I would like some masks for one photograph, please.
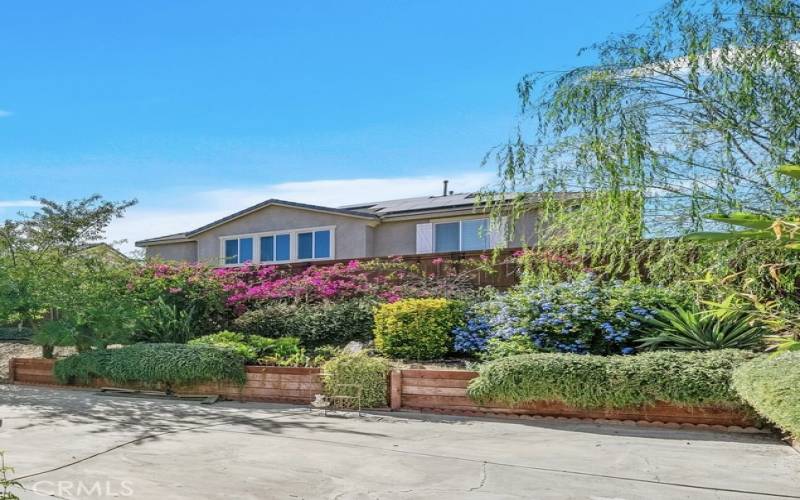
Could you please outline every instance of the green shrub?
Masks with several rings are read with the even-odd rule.
[[[373,311],[375,304],[371,301],[362,299],[342,302],[327,302],[319,304],[306,304],[299,307],[293,319],[293,336],[300,338],[303,345],[309,347],[315,347],[327,344],[338,345],[344,345],[351,341],[367,342],[371,340],[374,326]]]
[[[741,366],[735,371],[733,379],[734,388],[744,401],[748,403],[761,415],[774,423],[797,439],[800,439],[800,352],[795,351],[783,353],[777,356],[761,357]]]
[[[134,383],[180,385],[211,381],[227,381],[243,384],[245,380],[244,358],[233,352],[208,346],[199,345],[165,344],[137,344],[117,349],[94,350],[70,356],[55,363],[54,374],[59,383],[89,384],[94,378],[101,378],[119,384]]]
[[[247,334],[256,335],[273,338],[285,336],[292,336],[293,328],[291,324],[298,307],[297,305],[275,302],[273,303],[266,303],[258,308],[247,311],[233,321],[232,325],[236,331],[240,331]]]
[[[488,361],[500,359],[511,356],[539,352],[539,350],[533,343],[528,336],[522,335],[514,335],[507,339],[497,338],[492,338],[487,341],[487,346],[485,352],[481,354],[481,359]]]
[[[279,303],[267,304],[245,313],[233,322],[235,329],[250,334],[274,338],[287,336],[299,338],[302,345],[310,348],[326,345],[344,345],[351,341],[367,342],[371,339],[373,327],[373,302],[362,299],[339,302],[326,302],[314,304],[291,305]]]
[[[375,323],[374,332],[376,348],[383,354],[391,357],[411,359],[436,359],[451,351],[452,343],[451,331],[464,323],[465,308],[462,302],[438,298],[425,298],[423,299],[407,299],[381,305],[375,310],[374,319]]]
[[[596,408],[615,408],[648,405],[661,401],[687,406],[715,405],[740,406],[739,401],[731,386],[731,378],[734,369],[756,355],[738,350],[719,350],[706,352],[682,352],[662,351],[630,356],[607,356],[543,353],[515,356],[490,362],[481,367],[479,376],[469,386],[469,396],[480,402],[496,401],[513,405],[533,401],[559,401],[575,407]]]
[[[162,296],[144,306],[142,314],[137,323],[135,332],[132,336],[133,342],[162,343],[184,343],[193,338],[198,330],[198,325],[203,322],[197,309],[192,304],[181,307],[175,304],[167,303]]]
[[[243,357],[249,363],[261,362],[267,364],[275,364],[285,366],[306,365],[304,350],[300,346],[299,338],[287,337],[276,339],[227,331],[222,331],[217,333],[197,338],[189,341],[189,345],[201,345],[230,350]]]
[[[359,385],[361,389],[361,399],[363,407],[383,407],[387,405],[386,397],[387,393],[387,376],[390,369],[388,361],[382,358],[370,357],[362,353],[356,354],[344,354],[336,357],[325,363],[322,371],[328,375],[325,381],[325,390],[328,395],[353,395],[353,388],[347,385]]]
[[[29,341],[33,335],[32,329],[28,328],[6,327],[0,327],[0,341],[12,341],[16,340]]]

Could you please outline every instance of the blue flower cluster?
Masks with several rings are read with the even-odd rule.
[[[490,339],[507,340],[515,336],[526,335],[537,349],[557,352],[607,354],[634,354],[635,340],[646,334],[647,324],[641,320],[652,318],[655,308],[675,302],[671,291],[642,285],[619,282],[602,283],[590,275],[582,280],[517,288],[490,301],[477,304],[469,313],[466,326],[454,329],[455,351],[470,353],[486,351]]]

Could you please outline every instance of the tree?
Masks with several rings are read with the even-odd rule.
[[[42,326],[41,319],[59,323],[47,324],[43,330],[51,332],[68,320],[85,326],[87,321],[92,321],[95,331],[110,320],[103,316],[116,309],[108,304],[102,305],[89,301],[89,297],[98,297],[99,292],[91,289],[107,286],[112,272],[113,265],[81,252],[86,244],[102,238],[105,229],[113,219],[122,215],[135,201],[115,202],[104,200],[98,194],[82,199],[61,203],[41,198],[35,198],[42,206],[32,214],[19,214],[19,218],[6,220],[0,228],[0,320],[13,321],[30,326]],[[91,290],[82,289],[82,283],[87,283]],[[89,307],[95,307],[94,312],[89,312]],[[45,354],[52,349],[46,346]]]
[[[641,32],[612,37],[587,49],[598,62],[564,72],[538,72],[524,77],[517,87],[523,113],[517,137],[491,152],[486,161],[497,160],[500,191],[578,192],[582,201],[578,206],[551,195],[544,195],[545,242],[570,244],[604,257],[615,248],[629,250],[644,234],[673,235],[704,228],[703,216],[709,212],[792,213],[796,207],[796,179],[775,175],[773,166],[800,161],[800,22],[800,5],[791,0],[675,0],[653,15]]]

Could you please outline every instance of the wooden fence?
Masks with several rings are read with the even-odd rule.
[[[663,403],[648,407],[605,410],[573,408],[559,402],[534,402],[512,407],[501,404],[479,405],[467,396],[467,386],[472,379],[478,376],[478,372],[455,370],[412,370],[395,370],[389,375],[388,398],[392,410],[404,410],[465,415],[487,415],[497,417],[543,416],[594,419],[749,427],[755,425],[752,417],[743,411],[720,407],[684,407]],[[222,383],[215,383],[173,388],[178,394],[216,394],[228,399],[244,401],[275,402],[307,404],[313,400],[315,395],[324,393],[319,368],[302,368],[246,366],[247,378],[244,386]],[[10,381],[19,384],[42,385],[58,385],[52,373],[54,360],[46,359],[16,359],[11,360],[9,366]],[[91,387],[115,385],[99,379]]]

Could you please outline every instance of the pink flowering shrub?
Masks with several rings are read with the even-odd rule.
[[[406,266],[395,263],[378,264],[373,262],[364,264],[357,261],[352,261],[346,264],[340,263],[322,267],[312,266],[295,275],[280,270],[274,266],[252,266],[218,269],[215,274],[223,283],[223,289],[228,293],[227,304],[239,310],[246,305],[273,300],[278,300],[296,303],[312,303],[324,301],[341,301],[355,298],[368,297],[380,301],[392,302],[405,297],[419,297],[430,296],[436,288],[424,286],[425,278],[416,273],[412,266]]]

